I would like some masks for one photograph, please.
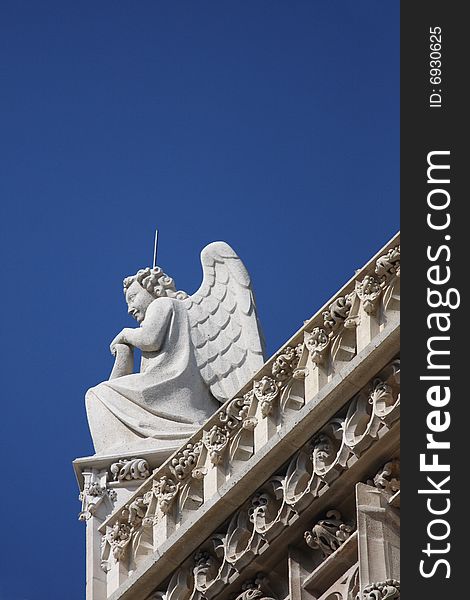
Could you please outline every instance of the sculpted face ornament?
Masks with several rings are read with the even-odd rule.
[[[213,242],[201,252],[203,279],[200,289],[190,296],[176,289],[173,279],[165,274],[160,267],[142,269],[124,280],[124,292],[129,314],[136,319],[140,327],[123,329],[111,342],[110,349],[115,358],[115,364],[109,379],[88,391],[86,396],[87,414],[96,454],[132,454],[144,450],[160,450],[162,461],[185,443],[218,408],[217,401],[224,402],[234,397],[241,387],[260,369],[264,362],[264,350],[249,276],[242,262],[233,250],[223,242]],[[134,352],[136,348],[142,352],[140,372],[134,372]]]
[[[320,474],[326,471],[334,461],[336,457],[336,450],[333,442],[330,437],[323,433],[320,433],[312,442],[312,458],[315,472]]]

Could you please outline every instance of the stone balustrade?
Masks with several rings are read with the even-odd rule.
[[[361,458],[367,470],[374,461],[366,458],[373,444],[382,444],[385,458],[391,447],[391,432],[399,417],[399,355],[400,245],[398,234],[375,256],[271,358],[235,398],[224,404],[188,442],[149,476],[146,461],[114,466],[114,479],[129,477],[137,486],[123,502],[117,502],[106,520],[91,525],[90,543],[94,549],[88,595],[92,600],[157,597],[178,600],[200,597],[212,598],[231,583],[235,573],[242,573],[264,545],[269,545],[294,520]],[[82,518],[89,518],[98,502],[113,503],[113,486],[102,473],[99,485],[85,472]],[[225,522],[223,535],[213,534]]]

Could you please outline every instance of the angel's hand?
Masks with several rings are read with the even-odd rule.
[[[119,344],[124,344],[125,342],[125,330],[122,330],[112,341],[110,345],[110,351],[113,356],[116,356],[116,346]]]

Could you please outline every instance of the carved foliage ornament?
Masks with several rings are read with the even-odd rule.
[[[196,466],[201,452],[202,442],[195,443],[197,444],[188,443],[183,450],[178,451],[175,456],[170,460],[169,469],[171,473],[177,480],[181,481],[188,477]]]
[[[140,458],[134,458],[130,459],[123,459],[111,465],[110,470],[113,476],[114,481],[126,481],[144,479],[150,476],[150,470],[147,460]]]
[[[386,463],[378,472],[373,479],[368,481],[367,483],[374,486],[378,489],[382,491],[387,495],[391,496],[400,490],[400,463],[399,459],[394,459],[391,461]]]
[[[79,495],[79,499],[82,503],[82,509],[78,516],[79,520],[85,521],[91,518],[101,502],[107,497],[113,503],[115,502],[117,497],[116,492],[101,485],[97,481],[88,485],[85,485],[84,489]]]
[[[307,545],[313,549],[320,549],[324,558],[330,555],[335,551],[350,537],[354,530],[354,526],[344,522],[341,518],[341,512],[332,510],[326,513],[326,518],[319,521],[314,525],[311,531],[306,531],[304,537]]]
[[[279,394],[279,389],[275,381],[270,377],[265,376],[260,380],[254,382],[254,392],[257,399],[260,403],[262,416],[266,417],[272,413],[273,409],[273,402]]]
[[[158,507],[162,514],[168,514],[173,502],[177,495],[179,487],[179,484],[167,476],[163,475],[159,480],[153,482],[153,486],[152,491],[157,500]]]
[[[223,453],[229,441],[229,433],[225,427],[220,427],[215,425],[208,431],[203,431],[202,441],[204,445],[208,450],[211,463],[215,466],[221,463],[223,457]]]
[[[329,345],[330,339],[326,332],[323,328],[315,327],[312,332],[304,332],[304,342],[309,352],[311,360],[315,364],[321,364],[324,360],[325,352]]]
[[[372,275],[366,275],[362,281],[356,281],[355,288],[356,292],[364,307],[365,312],[368,314],[373,314],[376,310],[378,301],[382,292],[382,289],[378,280]]]
[[[254,579],[244,582],[241,588],[241,593],[236,596],[235,600],[277,600],[272,596],[268,579],[263,573],[258,573]]]
[[[352,305],[352,295],[350,294],[344,297],[337,297],[330,305],[328,309],[322,313],[324,323],[323,327],[328,334],[336,331],[339,326],[345,322],[349,315]]]
[[[379,278],[384,279],[391,276],[395,276],[400,277],[400,244],[390,249],[386,254],[382,256],[377,259],[376,264],[375,273]]]
[[[365,587],[362,594],[362,600],[398,600],[400,597],[400,584],[399,580],[389,579],[388,580],[371,584]]]

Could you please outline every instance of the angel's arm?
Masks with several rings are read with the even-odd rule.
[[[172,301],[167,298],[159,298],[150,304],[141,327],[137,328],[125,328],[116,336],[111,344],[111,352],[117,344],[122,343],[139,349],[146,352],[154,352],[160,349],[166,336],[173,312],[173,308]]]

